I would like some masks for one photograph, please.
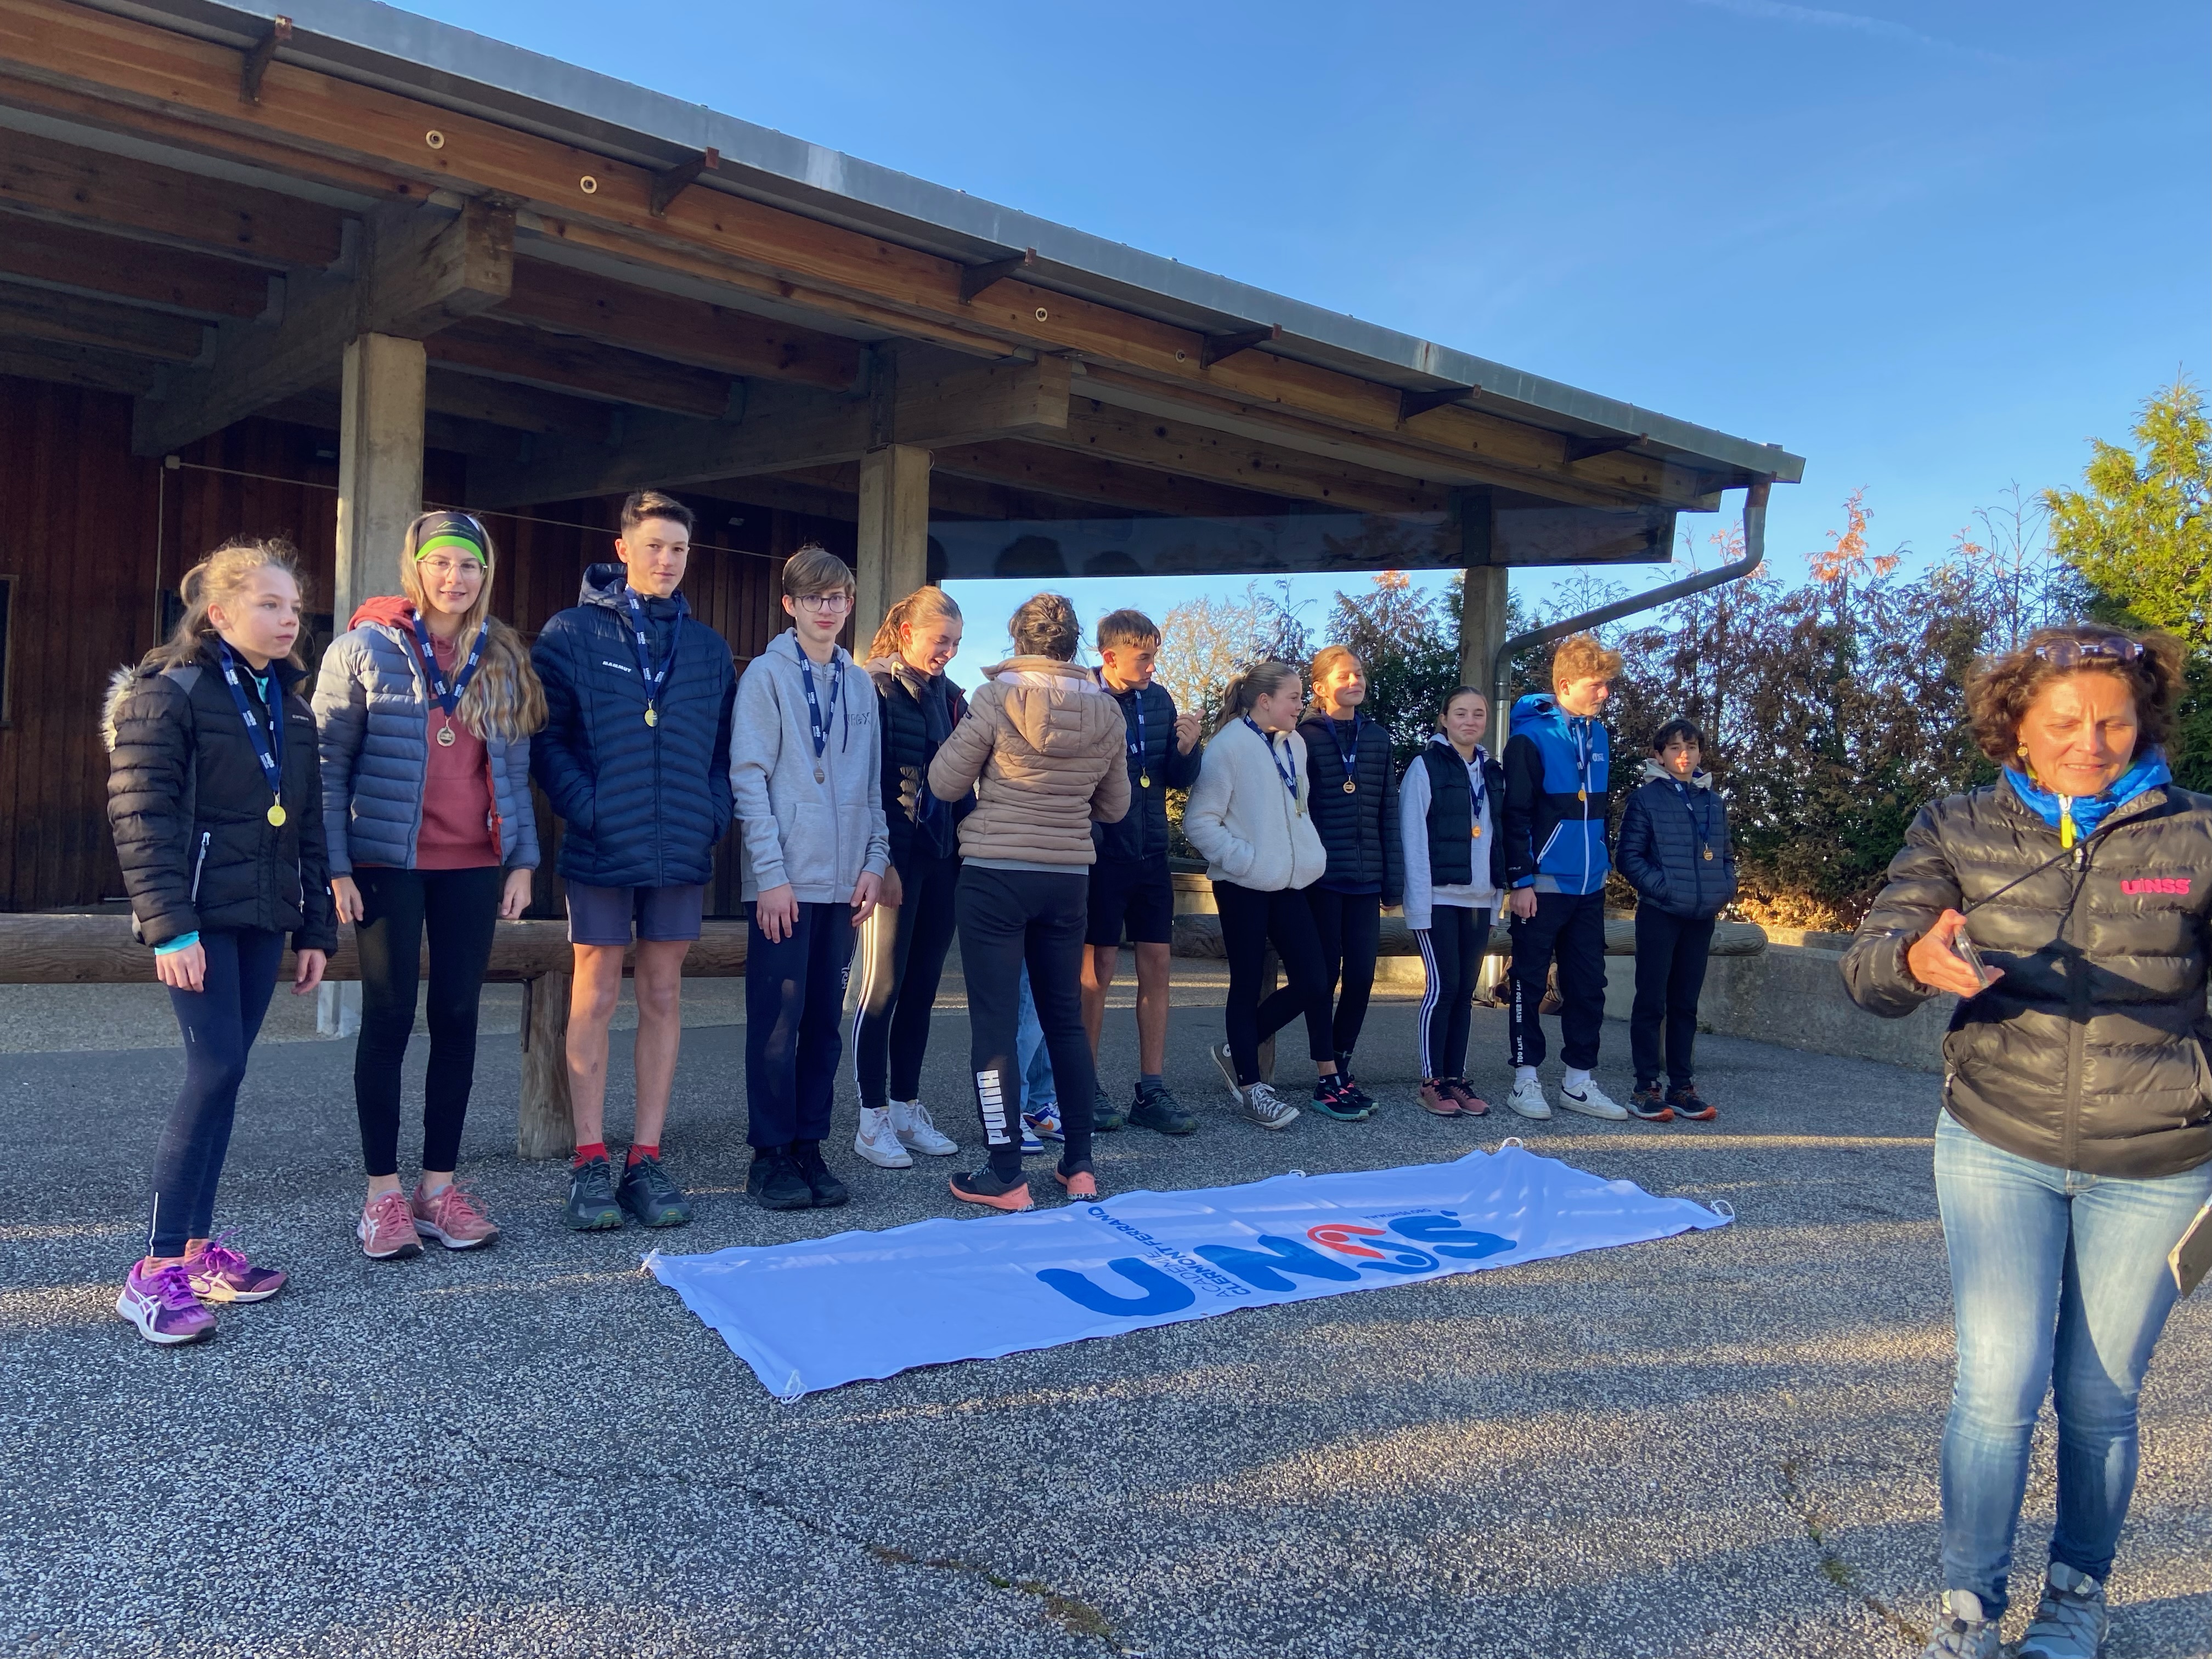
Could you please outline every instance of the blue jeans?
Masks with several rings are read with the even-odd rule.
[[[1038,1114],[1056,1106],[1056,1088],[1049,1055],[1033,998],[1027,966],[1020,973],[1017,1038],[1017,1055],[1022,1075],[1022,1112]]]
[[[1993,1617],[2007,1606],[2006,1582],[2029,1465],[2032,1435],[2046,1390],[2053,1395],[2058,1432],[2057,1520],[2049,1555],[2101,1582],[2108,1575],[2136,1481],[2138,1461],[2136,1403],[2153,1349],[2178,1294],[2165,1258],[2212,1191],[2212,1163],[2171,1177],[2126,1179],[2064,1170],[2002,1151],[1974,1135],[1945,1112],[1938,1117],[1934,1170],[1952,1277],[1959,1361],[1941,1455],[1944,1587],[1975,1593]]]

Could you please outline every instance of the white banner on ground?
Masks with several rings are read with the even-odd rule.
[[[789,1397],[932,1364],[989,1358],[1231,1311],[1465,1273],[1722,1226],[1729,1218],[1687,1200],[1652,1196],[1628,1181],[1608,1181],[1512,1145],[1449,1163],[1311,1177],[1295,1173],[1238,1187],[1169,1193],[1142,1191],[1012,1216],[933,1219],[880,1232],[849,1231],[817,1241],[649,1258],[650,1270],[723,1339],[773,1394]]]

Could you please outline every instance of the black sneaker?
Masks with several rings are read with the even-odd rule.
[[[692,1218],[691,1208],[681,1191],[664,1170],[658,1157],[646,1155],[628,1166],[614,1194],[623,1210],[650,1229],[687,1224]]]
[[[1717,1117],[1717,1109],[1700,1097],[1692,1081],[1668,1089],[1666,1098],[1675,1117],[1687,1121],[1709,1121]]]
[[[1094,1087],[1093,1133],[1110,1133],[1122,1128],[1130,1120],[1131,1113],[1117,1105],[1101,1084]]]
[[[1136,1089],[1133,1103],[1127,1115],[1128,1123],[1168,1135],[1179,1136],[1193,1133],[1199,1125],[1195,1115],[1182,1107],[1173,1092],[1163,1083],[1148,1088],[1140,1084]]]
[[[813,1192],[794,1163],[789,1147],[757,1149],[747,1178],[747,1189],[762,1208],[773,1211],[800,1210],[813,1206]]]
[[[1627,1105],[1630,1115],[1643,1121],[1669,1122],[1675,1115],[1665,1092],[1656,1082],[1648,1082],[1639,1079],[1632,1091]]]
[[[1367,1111],[1347,1091],[1340,1076],[1333,1074],[1317,1079],[1313,1089],[1311,1103],[1314,1109],[1332,1119],[1343,1121],[1359,1121],[1366,1116]]]
[[[849,1197],[846,1188],[830,1170],[822,1157],[819,1141],[797,1140],[791,1146],[791,1159],[795,1170],[808,1188],[812,1207],[833,1207],[845,1204]]]
[[[579,1231],[619,1230],[623,1224],[623,1210],[617,1203],[607,1158],[599,1156],[571,1169],[571,1188],[563,1214],[570,1228]]]

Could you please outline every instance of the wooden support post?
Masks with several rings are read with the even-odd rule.
[[[854,651],[863,653],[890,605],[927,581],[931,451],[915,446],[892,444],[872,449],[862,457],[860,471],[857,573],[858,594],[854,621]]]
[[[343,631],[355,607],[365,598],[400,592],[398,558],[405,526],[422,510],[426,373],[425,349],[420,340],[368,332],[348,343],[343,352],[335,593],[331,596],[334,631]]]
[[[569,1154],[574,1146],[566,1043],[572,983],[569,973],[552,971],[527,981],[522,1027],[523,1057],[517,1140],[518,1156],[526,1159],[548,1159]]]
[[[1495,696],[1489,678],[1496,653],[1505,640],[1509,569],[1504,567],[1480,566],[1466,570],[1461,623],[1461,684],[1482,689],[1486,697]],[[1506,734],[1507,708],[1492,708],[1485,745],[1494,754],[1501,754]]]

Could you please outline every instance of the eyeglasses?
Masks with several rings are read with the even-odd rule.
[[[419,562],[418,568],[433,579],[480,578],[487,568],[482,561],[472,559],[454,560],[434,556]]]
[[[2100,660],[2124,663],[2135,662],[2143,655],[2142,647],[2136,641],[2120,635],[2106,635],[2084,640],[2063,639],[2049,641],[2032,647],[2032,654],[2059,669],[2073,668],[2085,660]]]
[[[850,608],[853,598],[848,592],[840,590],[829,592],[795,596],[793,602],[796,605],[817,614],[826,614],[842,612]]]

